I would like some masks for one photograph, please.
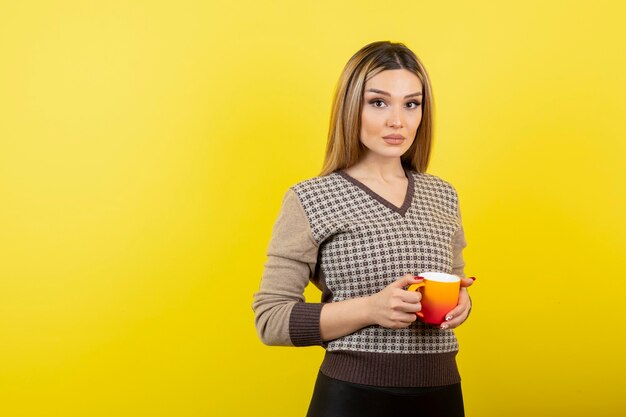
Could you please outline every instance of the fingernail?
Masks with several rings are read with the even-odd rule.
[[[474,281],[476,280],[476,277],[470,277],[468,278]]]
[[[452,319],[454,317],[451,315],[447,315],[449,316],[446,316],[445,320],[448,321]]]
[[[448,327],[448,325],[446,324],[442,324],[441,327],[441,329],[447,329]]]

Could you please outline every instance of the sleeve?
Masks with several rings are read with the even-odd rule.
[[[452,241],[453,260],[452,261],[452,274],[456,275],[463,278],[465,277],[464,269],[465,263],[463,256],[463,249],[467,246],[460,212],[460,208],[457,204],[457,215],[458,219],[459,227],[453,236]]]
[[[324,346],[320,332],[320,314],[324,303],[305,303],[304,290],[314,273],[317,260],[318,246],[313,238],[308,218],[295,191],[290,188],[286,192],[278,215],[273,228],[267,251],[267,258],[262,275],[259,289],[254,295],[252,306],[255,316],[255,325],[258,334],[263,344],[285,346]]]

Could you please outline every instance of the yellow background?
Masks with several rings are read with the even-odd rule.
[[[260,281],[268,240],[285,189],[320,172],[325,144],[332,91],[345,62],[362,46],[376,40],[402,41],[422,58],[431,76],[436,102],[436,139],[430,172],[454,183],[460,195],[467,238],[467,273],[479,277],[471,291],[474,303],[471,319],[457,330],[467,416],[624,416],[624,266],[626,259],[625,136],[626,90],[623,7],[619,1],[570,2],[418,1],[413,2],[333,1],[302,2],[118,1],[3,1],[0,25],[0,416],[304,416],[324,349],[265,347],[256,336],[250,304]],[[316,301],[320,294],[309,287],[307,296]]]

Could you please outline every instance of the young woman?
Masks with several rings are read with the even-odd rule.
[[[298,183],[287,189],[273,229],[259,291],[254,294],[253,306],[257,331],[262,341],[269,345],[306,346],[319,345],[327,350],[318,375],[308,412],[308,417],[393,416],[464,416],[460,379],[455,358],[458,346],[453,330],[465,321],[472,306],[467,290],[473,280],[465,277],[462,250],[466,245],[456,191],[448,182],[426,172],[430,154],[433,118],[433,98],[427,73],[416,55],[404,45],[385,41],[372,43],[359,50],[346,64],[336,89],[324,165],[319,176]],[[439,327],[416,321],[416,313],[421,310],[421,293],[405,290],[409,285],[418,282],[417,275],[425,270],[452,273],[462,278],[458,304]],[[321,303],[304,301],[303,290],[310,281],[322,291]]]

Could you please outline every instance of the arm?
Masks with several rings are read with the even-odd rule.
[[[421,292],[409,292],[403,289],[412,283],[421,282],[416,277],[410,274],[406,274],[379,292],[367,297],[361,297],[327,304],[322,308],[320,323],[322,340],[331,340],[354,332],[364,327],[375,324],[390,328],[402,328],[407,327],[417,319],[416,312],[421,311]]]
[[[318,247],[312,236],[308,220],[295,191],[289,189],[285,194],[277,219],[274,225],[267,252],[268,257],[263,271],[259,290],[254,295],[252,307],[255,314],[255,324],[258,335],[265,345],[300,346],[321,345],[319,319],[322,303],[306,303],[303,293],[313,273],[317,259]]]
[[[458,215],[459,227],[453,237],[452,242],[453,259],[452,264],[452,273],[457,276],[461,277],[461,285],[458,305],[447,314],[446,318],[450,317],[440,327],[444,329],[457,327],[467,319],[471,310],[472,303],[467,288],[472,285],[474,279],[466,278],[464,272],[465,262],[462,253],[467,244],[461,219],[460,209],[457,210]]]
[[[303,292],[316,266],[318,246],[313,238],[306,215],[295,192],[290,189],[286,193],[277,219],[275,223],[267,253],[268,257],[263,273],[259,291],[254,294],[253,307],[257,332],[263,343],[270,345],[299,346],[324,345],[324,342],[346,335],[372,324],[393,328],[408,327],[416,318],[415,312],[421,310],[421,293],[404,291],[405,286],[418,281],[414,276],[408,274],[394,282],[378,293],[371,296],[330,303],[305,303]]]

